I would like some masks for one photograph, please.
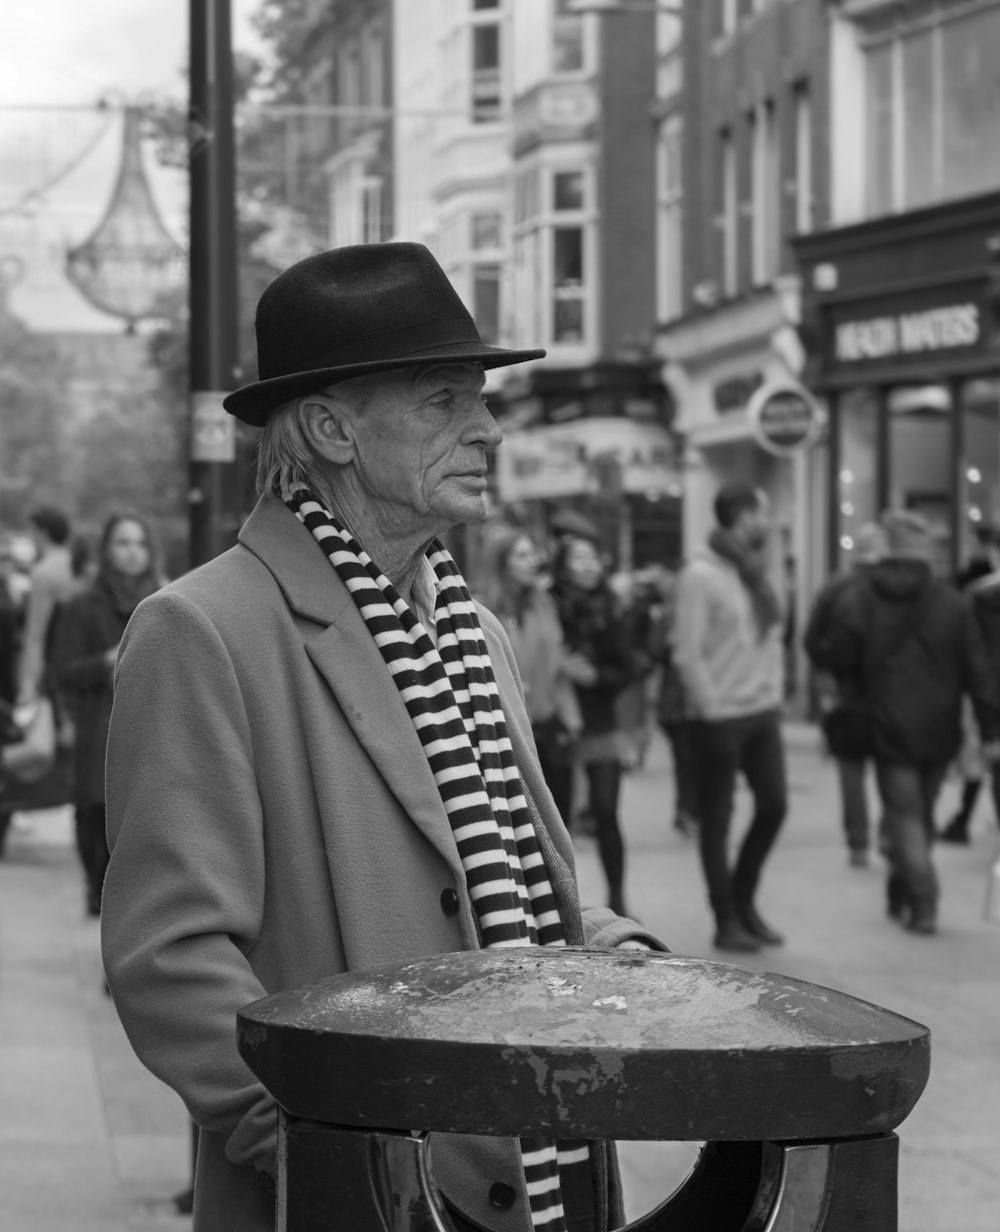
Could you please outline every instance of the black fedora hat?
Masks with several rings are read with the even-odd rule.
[[[545,350],[511,350],[485,345],[467,309],[431,252],[422,244],[404,242],[346,246],[304,258],[276,277],[262,293],[255,316],[259,380],[232,392],[223,402],[225,409],[247,424],[262,426],[271,410],[294,397],[314,391],[338,380],[393,368],[449,362],[479,362],[489,369],[543,357]]]

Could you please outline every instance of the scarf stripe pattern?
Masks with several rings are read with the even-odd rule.
[[[450,821],[485,948],[566,944],[565,935],[533,825],[505,723],[499,693],[475,607],[453,558],[437,540],[427,553],[439,587],[436,611],[437,647],[410,607],[355,539],[309,491],[300,488],[285,503],[316,539],[349,591],[394,680],[419,737]],[[520,1140],[533,1227],[538,1232],[567,1232],[568,1221],[577,1227],[577,1212],[564,1209],[564,1191],[590,1191],[590,1151],[586,1143]]]

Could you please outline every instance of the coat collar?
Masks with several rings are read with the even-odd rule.
[[[307,655],[329,687],[349,725],[403,809],[450,866],[458,879],[463,872],[448,817],[418,736],[400,694],[351,596],[313,536],[275,495],[263,495],[241,531],[239,541],[268,567],[293,612],[327,627],[304,641]]]

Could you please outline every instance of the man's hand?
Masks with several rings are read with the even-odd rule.
[[[650,952],[654,952],[651,946],[641,940],[632,938],[622,942],[615,948],[622,949],[640,950]]]

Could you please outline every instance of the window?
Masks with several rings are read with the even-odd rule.
[[[682,223],[682,126],[680,117],[676,116],[666,121],[661,131],[658,153],[658,245],[657,258],[658,316],[661,321],[671,321],[682,314],[682,260],[683,246]]]
[[[359,126],[359,115],[358,110],[361,100],[360,65],[357,41],[352,41],[341,48],[338,57],[338,101],[341,106],[348,109],[341,117],[341,139],[343,143],[349,142]]]
[[[495,212],[472,214],[471,219],[471,246],[473,250],[494,249],[501,247],[503,237],[502,214]]]
[[[781,238],[780,225],[780,167],[774,104],[769,101],[759,106],[750,116],[751,171],[752,183],[752,275],[754,285],[762,285],[771,281],[778,271]]]
[[[472,44],[472,118],[475,123],[495,122],[500,119],[501,96],[500,63],[500,28],[496,22],[474,24],[471,28]]]
[[[552,59],[552,69],[554,73],[580,72],[584,69],[585,58],[583,14],[572,11],[568,0],[554,0]]]
[[[365,179],[362,189],[362,231],[364,243],[380,243],[383,239],[382,200],[382,187],[381,180],[375,178]]]
[[[553,318],[552,339],[554,343],[581,343],[584,339],[584,232],[582,226],[560,227],[553,228]]]
[[[796,233],[805,234],[813,229],[812,145],[812,107],[808,83],[800,82],[793,89],[794,136],[794,181],[795,202],[794,229]]]
[[[476,263],[473,272],[473,316],[484,342],[488,345],[496,345],[500,339],[500,299],[501,265],[494,263]]]
[[[720,249],[720,278],[723,294],[730,297],[736,294],[738,287],[738,263],[737,258],[738,214],[736,151],[732,133],[728,128],[720,133],[718,151],[719,155]]]
[[[556,172],[553,177],[553,209],[558,212],[567,211],[578,211],[584,209],[584,174],[581,170],[570,172]]]
[[[362,44],[363,48],[365,101],[372,107],[381,108],[385,103],[384,80],[384,45],[380,23],[375,22],[368,25],[364,30]]]
[[[936,25],[906,23],[903,17],[871,38],[865,48],[867,205],[869,216],[913,208],[955,197],[980,193],[1000,186],[1000,98],[996,66],[1000,61],[1000,9],[996,5],[939,17]]]
[[[725,36],[735,31],[737,20],[737,0],[717,0],[718,10],[720,17],[720,32]]]

